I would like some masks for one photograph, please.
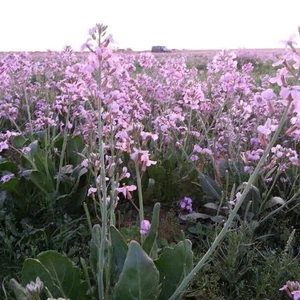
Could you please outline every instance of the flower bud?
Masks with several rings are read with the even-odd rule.
[[[142,220],[141,222],[140,229],[141,227],[140,232],[143,235],[147,234],[151,227],[151,223],[147,220]]]

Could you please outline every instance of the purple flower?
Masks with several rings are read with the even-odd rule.
[[[9,173],[11,174],[7,174],[1,177],[0,181],[3,183],[4,183],[8,181],[12,178],[15,177],[13,173]]]
[[[296,300],[300,300],[300,291],[298,290],[296,291],[292,291],[291,294],[293,295],[293,299]]]
[[[186,210],[190,213],[192,212],[192,199],[188,197],[184,197],[184,198],[180,203],[180,205],[181,209],[185,209]]]
[[[148,234],[146,233],[150,230],[151,226],[151,223],[147,220],[142,220],[140,226],[140,233],[143,235]]]

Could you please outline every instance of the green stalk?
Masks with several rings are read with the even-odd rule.
[[[256,167],[250,177],[245,189],[242,194],[240,199],[237,203],[235,207],[232,211],[227,221],[221,231],[216,238],[206,253],[193,269],[184,279],[173,294],[168,300],[174,300],[179,299],[186,288],[195,275],[199,272],[206,263],[211,256],[222,241],[228,231],[230,227],[232,222],[236,216],[239,209],[243,203],[247,194],[250,190],[253,183],[257,180],[260,170],[271,150],[277,140],[280,133],[283,127],[290,107],[291,101],[289,101],[284,111],[278,126],[271,140],[258,163]]]
[[[192,119],[193,110],[191,107],[190,112],[188,124],[186,135],[186,138],[185,139],[183,148],[186,149],[186,147],[190,133],[191,129],[190,131],[191,127]]]
[[[84,202],[83,205],[87,220],[88,225],[91,235],[93,234],[92,224],[90,215],[86,202]]]
[[[58,195],[59,188],[61,180],[61,172],[63,165],[65,153],[66,152],[67,140],[68,135],[67,124],[69,122],[70,112],[70,105],[69,105],[67,114],[65,122],[65,127],[63,141],[62,149],[61,153],[60,158],[59,168],[57,177],[56,192],[55,194]]]
[[[83,269],[85,278],[88,285],[88,286],[90,293],[91,294],[92,294],[92,290],[93,291],[91,283],[90,278],[88,271],[88,268],[85,261],[81,256],[80,258],[80,262]]]
[[[137,179],[138,192],[139,204],[139,218],[140,224],[143,219],[144,221],[144,216],[143,199],[142,191],[141,176],[138,162],[136,160],[135,163],[135,167]],[[144,239],[144,235],[141,234],[141,243],[143,243]]]
[[[105,161],[103,149],[103,126],[101,113],[102,107],[102,102],[100,97],[98,97],[98,136],[99,142],[98,147],[100,158],[101,171],[100,172],[101,176],[102,204],[100,206],[102,205],[101,216],[101,224],[102,222],[101,231],[101,235],[100,246],[98,250],[98,270],[97,274],[98,294],[99,300],[105,300],[104,272],[105,264],[105,244],[107,233],[107,205],[106,201],[107,197],[107,189],[105,177],[106,177],[105,168]],[[96,73],[96,79],[99,91],[101,91],[102,87],[102,62],[103,61],[99,60],[99,67]],[[103,33],[99,28],[98,43],[98,47],[101,47],[101,37]]]

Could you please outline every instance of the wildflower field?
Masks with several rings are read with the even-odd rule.
[[[96,299],[152,299],[300,299],[299,246],[300,204],[300,55],[293,41],[287,41],[287,50],[278,55],[263,56],[221,51],[206,59],[190,54],[117,53],[111,50],[105,25],[98,25],[90,30],[90,37],[84,45],[85,52],[80,55],[68,47],[61,52],[49,52],[41,57],[25,53],[1,55],[0,62],[0,262],[1,299],[68,299],[73,300]]]

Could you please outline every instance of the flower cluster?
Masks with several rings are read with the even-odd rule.
[[[184,197],[180,202],[180,207],[181,209],[186,211],[190,213],[192,213],[193,209],[192,208],[192,199],[188,197]]]
[[[285,291],[289,297],[295,300],[299,300],[300,298],[300,283],[297,281],[287,281],[285,285],[281,288],[278,290],[283,291]]]

